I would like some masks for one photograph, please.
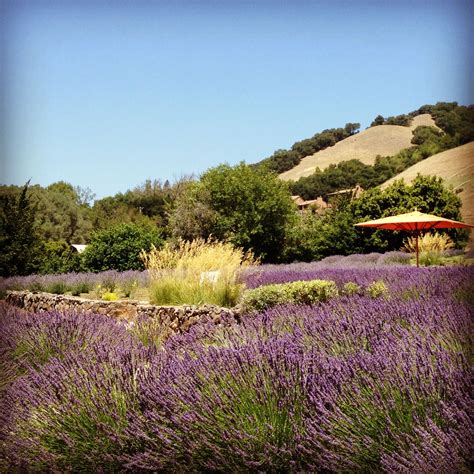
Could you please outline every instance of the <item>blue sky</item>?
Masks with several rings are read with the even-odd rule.
[[[464,104],[474,103],[472,42],[473,2],[454,1],[272,1],[202,0],[198,1],[72,2],[4,0],[0,11],[2,36],[2,152],[1,183],[22,184],[28,179],[44,186],[61,179],[93,190],[99,198],[135,187],[149,178],[173,181],[183,175],[197,174],[220,163],[255,162],[325,128],[343,126],[348,122],[360,122],[365,128],[378,113],[386,116],[409,112],[427,103],[452,100]]]

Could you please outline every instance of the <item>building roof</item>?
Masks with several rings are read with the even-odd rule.
[[[72,247],[79,253],[81,253],[86,249],[87,245],[83,244],[71,244]]]
[[[302,198],[298,195],[292,195],[291,198],[297,205],[301,205],[305,202],[303,198]]]

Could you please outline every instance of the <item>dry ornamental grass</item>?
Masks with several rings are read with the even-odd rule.
[[[241,269],[256,263],[253,255],[235,247],[231,244],[212,240],[197,239],[191,242],[179,241],[174,247],[168,243],[161,249],[153,248],[150,252],[142,253],[142,258],[150,275],[150,301],[156,304],[199,304],[208,303],[223,306],[234,306],[245,286],[237,280]]]

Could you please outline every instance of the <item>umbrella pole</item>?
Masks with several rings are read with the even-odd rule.
[[[417,229],[415,233],[416,237],[416,264],[418,268],[419,266],[419,249],[418,242],[419,232]]]

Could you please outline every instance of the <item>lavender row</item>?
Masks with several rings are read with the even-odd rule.
[[[17,310],[1,306],[2,414],[0,420],[1,469],[8,470],[162,471],[331,472],[469,472],[474,438],[472,419],[473,341],[474,327],[472,307],[445,291],[445,285],[467,286],[472,273],[459,273],[453,268],[437,279],[431,273],[430,298],[406,298],[392,295],[390,299],[375,299],[358,296],[344,297],[316,306],[279,306],[255,316],[245,316],[239,325],[195,325],[188,334],[171,337],[159,350],[152,344],[145,346],[126,328],[103,316],[50,313],[26,315]],[[429,281],[425,273],[413,269],[404,276],[419,288]]]
[[[4,294],[6,290],[20,290],[27,289],[31,291],[44,291],[54,293],[61,293],[71,292],[77,295],[95,290],[99,288],[105,291],[115,292],[118,288],[128,297],[136,287],[146,287],[148,284],[148,271],[131,271],[119,272],[114,270],[110,270],[99,273],[72,273],[52,275],[32,275],[21,277],[0,278],[0,293]]]
[[[345,283],[352,282],[362,287],[366,287],[375,281],[384,281],[392,295],[404,295],[413,297],[422,295],[431,296],[443,294],[447,295],[471,288],[474,280],[474,267],[468,266],[419,268],[409,267],[349,268],[322,268],[317,263],[313,264],[267,265],[252,268],[244,276],[244,280],[248,288],[255,288],[263,285],[283,283],[294,281],[325,280],[334,280],[340,289]]]
[[[116,287],[128,287],[135,281],[139,287],[146,287],[148,283],[148,271],[132,271],[120,272],[112,270],[98,273],[72,273],[52,275],[33,275],[4,278],[0,278],[0,292],[4,293],[7,290],[18,290],[27,289],[33,291],[45,291],[52,290],[52,292],[61,291],[61,292],[78,290],[82,293],[86,293],[98,285],[113,292]],[[276,265],[268,265],[258,268],[275,269],[281,268],[296,269],[316,269],[357,267],[371,267],[392,264],[408,264],[411,256],[402,252],[389,252],[384,254],[374,253],[364,255],[336,256],[329,257],[319,262],[286,265],[282,266]]]

